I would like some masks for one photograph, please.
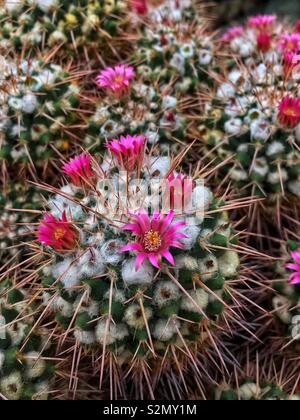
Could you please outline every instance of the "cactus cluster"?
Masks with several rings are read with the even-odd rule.
[[[211,191],[203,186],[196,186],[192,194],[199,206],[202,202],[197,224],[186,224],[182,229],[181,249],[174,250],[174,268],[162,263],[159,269],[152,266],[153,260],[137,265],[134,251],[120,253],[120,249],[128,244],[130,237],[122,228],[131,219],[127,214],[112,217],[113,197],[120,193],[121,189],[128,190],[129,201],[136,200],[141,187],[135,184],[134,173],[120,173],[107,156],[99,168],[93,166],[94,176],[89,189],[87,182],[81,187],[71,184],[64,185],[54,198],[49,201],[50,212],[43,223],[42,238],[47,246],[44,234],[46,226],[57,224],[57,239],[62,215],[69,224],[70,243],[73,236],[73,245],[53,252],[54,240],[45,250],[45,256],[51,258],[45,266],[40,281],[43,287],[44,304],[54,315],[60,326],[74,335],[78,344],[89,347],[91,351],[101,350],[107,358],[111,354],[119,367],[129,371],[133,363],[152,366],[152,375],[157,375],[156,365],[162,372],[169,367],[170,358],[187,359],[194,357],[208,339],[222,324],[233,294],[234,282],[238,281],[240,269],[239,257],[233,246],[237,239],[226,212],[222,210],[222,200],[215,199]],[[144,165],[140,167],[140,183],[149,180],[162,180],[171,169],[171,160],[166,157],[145,157]],[[156,241],[163,242],[163,235],[149,228],[145,235],[143,243],[151,243],[154,249]],[[110,188],[121,188],[109,192],[107,197],[103,197],[103,176],[99,175],[104,171],[112,177]],[[177,223],[189,222],[187,217],[177,215],[175,219]],[[175,231],[169,214],[165,227],[170,223],[171,229]],[[173,257],[163,253],[170,263]]]
[[[16,247],[17,242],[25,241],[27,236],[29,224],[34,220],[34,212],[40,208],[40,197],[35,188],[26,186],[23,182],[18,182],[14,183],[8,183],[3,191],[0,192],[0,258],[4,260],[7,256],[15,256],[23,251],[21,247]],[[20,210],[23,209],[24,213],[21,211],[16,212],[16,210]]]
[[[124,24],[126,2],[119,0],[79,0],[74,3],[60,0],[23,0],[17,1],[5,0],[0,11],[1,26],[0,31],[0,50],[20,52],[25,48],[26,54],[33,53],[37,50],[60,48],[64,57],[80,53],[88,59],[90,53],[93,59],[102,50],[99,56],[106,50],[110,50],[114,41],[116,42]]]
[[[277,278],[273,285],[276,292],[276,294],[273,298],[272,302],[275,315],[281,322],[284,326],[283,337],[286,344],[294,346],[299,352],[300,348],[300,309],[299,305],[300,301],[300,286],[296,281],[288,283],[288,278],[294,270],[297,274],[296,266],[292,270],[289,268],[291,265],[298,264],[297,260],[297,253],[300,247],[300,242],[296,240],[288,240],[282,248],[281,262],[275,266]]]
[[[180,106],[172,88],[164,86],[152,84],[137,75],[127,95],[118,98],[108,95],[102,95],[96,102],[96,108],[95,112],[88,122],[87,133],[85,140],[85,144],[91,152],[103,151],[104,144],[103,139],[109,139],[117,137],[126,131],[129,134],[141,133],[147,137],[148,143],[154,146],[159,143],[160,149],[162,152],[168,145],[175,153],[185,140],[186,130],[186,122],[184,113],[180,111]]]
[[[41,170],[54,154],[51,146],[65,153],[76,139],[75,134],[72,138],[72,129],[80,125],[78,114],[76,110],[79,103],[79,87],[71,74],[60,66],[40,61],[29,61],[25,60],[20,63],[7,59],[6,63],[5,84],[7,88],[2,91],[0,108],[1,116],[1,135],[0,155],[2,164],[10,166],[10,174],[17,173],[16,169],[25,168],[36,166]]]
[[[205,25],[186,21],[181,22],[168,25],[162,24],[153,25],[145,29],[143,33],[139,38],[136,49],[134,53],[134,58],[138,65],[138,72],[142,75],[144,79],[152,82],[159,80],[162,84],[173,85],[177,93],[185,94],[207,90],[212,83],[212,79],[210,73],[214,70],[215,62],[215,46],[211,38],[205,29]]]
[[[274,209],[280,205],[285,199],[298,200],[300,193],[300,156],[299,152],[300,126],[299,114],[297,110],[299,90],[299,67],[280,51],[275,48],[263,54],[259,51],[248,56],[243,63],[234,60],[227,62],[225,67],[218,77],[215,96],[212,101],[205,104],[207,115],[207,121],[198,127],[204,143],[206,152],[210,159],[214,158],[216,164],[221,163],[220,174],[224,183],[229,181],[241,195],[265,198],[263,205]],[[241,47],[245,45],[241,38]],[[294,111],[296,118],[292,117]]]
[[[264,382],[260,384],[252,380],[248,380],[241,383],[238,388],[230,385],[223,385],[217,388],[215,392],[214,399],[217,400],[240,400],[244,401],[255,400],[300,400],[300,394],[289,394],[283,389],[275,383],[268,382]]]
[[[1,281],[0,296],[0,307],[1,311],[0,320],[0,395],[6,399],[11,400],[44,400],[49,398],[54,371],[52,362],[46,357],[48,348],[47,335],[40,333],[31,331],[34,325],[35,315],[35,310],[30,304],[30,299],[26,291],[11,284],[9,280]]]

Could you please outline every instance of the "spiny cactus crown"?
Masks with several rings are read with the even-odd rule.
[[[52,155],[52,150],[49,146],[53,144],[57,149],[64,150],[68,149],[69,143],[64,136],[64,131],[69,129],[78,122],[78,117],[74,109],[78,104],[79,87],[69,80],[70,74],[57,65],[44,63],[39,61],[29,62],[24,60],[19,67],[14,62],[8,61],[6,74],[7,78],[6,82],[9,89],[3,96],[0,106],[0,111],[2,116],[0,124],[1,128],[1,141],[0,158],[6,161],[24,164],[32,162],[39,166]]]
[[[0,49],[7,51],[13,49],[20,52],[25,44],[30,52],[30,47],[37,47],[42,50],[45,47],[54,47],[61,44],[69,51],[75,51],[88,45],[88,48],[95,47],[105,43],[111,38],[111,35],[116,35],[120,24],[120,20],[118,16],[125,7],[125,2],[117,0],[103,0],[99,1],[91,0],[80,0],[75,3],[58,0],[31,0],[15,1],[5,0],[3,6],[0,10],[0,19],[3,23],[0,29]]]
[[[202,26],[194,26],[193,24],[180,22],[180,24],[162,25],[153,26],[145,30],[145,34],[140,37],[137,48],[134,55],[136,61],[139,63],[138,72],[143,76],[144,80],[154,81],[158,79],[163,82],[169,84],[174,85],[176,91],[183,93],[191,93],[200,88],[206,88],[211,84],[212,80],[209,75],[214,65],[214,45],[211,39]]]
[[[278,279],[273,286],[278,293],[273,299],[273,306],[276,315],[287,328],[286,331],[287,338],[289,342],[295,344],[300,349],[299,343],[300,339],[300,282],[298,277],[296,277],[300,272],[300,261],[297,256],[300,248],[300,241],[289,240],[283,249],[282,258],[287,264],[282,263],[282,261],[276,266]],[[290,276],[290,282],[287,281]]]
[[[25,226],[32,222],[33,218],[31,212],[25,215],[20,212],[15,212],[11,209],[37,210],[40,205],[40,197],[35,188],[29,187],[28,189],[23,183],[17,183],[13,184],[9,184],[9,188],[2,192],[0,192],[0,258],[9,255],[11,256],[21,252],[20,248],[15,248],[16,240],[24,240],[26,231],[28,230]]]
[[[71,184],[65,185],[49,203],[51,215],[44,219],[39,236],[42,241],[57,248],[64,248],[64,252],[47,249],[52,255],[41,280],[44,288],[44,302],[56,315],[57,321],[65,328],[70,327],[79,343],[96,347],[100,345],[115,354],[120,364],[136,356],[151,359],[153,352],[162,356],[175,346],[181,348],[192,345],[191,351],[196,349],[196,344],[206,339],[205,328],[212,329],[224,310],[224,302],[229,300],[230,280],[238,276],[239,258],[236,252],[230,249],[230,243],[236,240],[226,212],[222,212],[222,203],[213,198],[212,191],[202,186],[196,186],[192,194],[197,203],[203,203],[204,216],[197,215],[198,225],[188,224],[178,229],[180,239],[168,242],[177,229],[176,225],[188,220],[190,216],[175,216],[176,223],[172,224],[170,214],[166,216],[152,216],[154,220],[161,220],[165,227],[161,230],[153,220],[152,229],[146,228],[148,216],[140,214],[141,229],[145,230],[140,243],[124,249],[139,249],[120,254],[120,249],[130,242],[130,237],[121,227],[128,222],[128,215],[113,217],[111,210],[116,193],[110,192],[108,197],[103,197],[103,170],[111,179],[111,187],[120,181],[130,200],[137,198],[137,192],[141,189],[132,178],[133,172],[121,175],[108,156],[101,166],[101,171],[94,166],[94,179],[88,177],[93,187],[89,189],[86,182],[82,189]],[[140,177],[143,181],[160,180],[170,172],[171,163],[168,157],[142,158],[133,160],[139,165]],[[181,249],[170,248],[170,252],[175,256],[175,267],[160,263],[159,271],[153,267],[160,260],[155,252],[167,242],[175,244],[179,241]],[[172,264],[172,254],[161,250],[162,255]],[[64,223],[58,221],[64,211]],[[129,224],[129,229],[135,231],[134,224]],[[148,204],[153,204],[153,198]]]
[[[199,126],[211,157],[217,157],[216,163],[221,163],[228,159],[228,163],[222,166],[221,171],[245,196],[255,195],[268,198],[270,204],[278,202],[278,198],[289,192],[296,197],[300,196],[300,165],[299,143],[300,137],[299,78],[299,68],[287,70],[282,60],[282,55],[278,52],[273,51],[259,61],[249,57],[245,65],[233,64],[223,80],[218,86],[215,99],[206,105],[209,117],[207,126]]]
[[[119,99],[111,95],[102,96],[98,102],[96,112],[89,120],[85,142],[91,151],[95,152],[99,150],[103,150],[103,138],[114,138],[123,133],[125,128],[129,134],[142,133],[146,135],[149,144],[154,145],[159,142],[161,151],[166,143],[172,144],[173,149],[178,148],[180,143],[175,140],[184,141],[186,124],[184,116],[181,112],[173,89],[164,85],[159,85],[155,86],[145,81],[143,75],[133,81],[127,93]]]
[[[31,331],[34,325],[34,308],[30,306],[30,300],[25,290],[14,287],[7,280],[1,283],[0,296],[0,394],[9,400],[48,399],[50,387],[50,382],[53,376],[53,366],[51,362],[47,361],[45,357],[47,353],[47,341],[35,331],[34,333]],[[43,356],[40,355],[43,350]]]
[[[238,389],[229,385],[223,385],[216,389],[214,399],[219,400],[285,400],[300,400],[300,394],[295,394],[291,395],[285,392],[280,386],[275,383],[267,382],[258,385],[256,381],[248,380],[242,382]]]

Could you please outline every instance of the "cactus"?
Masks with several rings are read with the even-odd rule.
[[[9,166],[10,176],[16,175],[18,170],[35,172],[34,166],[38,166],[41,176],[46,169],[50,159],[54,154],[52,146],[58,150],[66,152],[70,147],[70,139],[72,135],[76,142],[76,137],[71,131],[80,124],[76,110],[78,103],[79,89],[71,73],[66,71],[60,66],[39,61],[28,62],[24,61],[19,65],[8,60],[6,64],[8,69],[6,76],[6,84],[9,88],[4,91],[1,103],[1,139],[0,154],[2,165]]]
[[[161,24],[151,25],[145,29],[139,38],[133,57],[138,64],[138,73],[142,76],[145,81],[153,82],[157,80],[168,85],[174,85],[176,93],[183,95],[189,93],[202,92],[212,85],[213,80],[209,73],[214,70],[215,62],[215,47],[212,41],[212,37],[203,24],[193,23],[186,21],[181,21],[178,23],[172,23],[169,25]]]
[[[294,240],[288,240],[282,248],[282,253],[280,262],[275,266],[277,278],[273,286],[277,293],[273,298],[272,302],[275,315],[281,322],[284,327],[283,333],[286,344],[295,346],[293,348],[300,350],[300,310],[299,306],[300,298],[300,287],[297,277],[294,281],[292,273],[297,273],[296,265],[298,265],[297,257],[298,251],[300,248],[300,241],[292,239]],[[291,265],[296,268],[290,269]],[[290,276],[290,282],[288,281]]]
[[[17,183],[8,183],[4,191],[0,193],[0,259],[4,260],[9,257],[19,257],[22,252],[22,248],[16,247],[17,243],[25,240],[26,234],[30,235],[28,228],[29,224],[33,222],[35,212],[40,206],[40,198],[35,188],[26,186],[23,183],[19,182]],[[22,209],[25,213],[13,211],[15,209]],[[1,272],[3,267],[1,267]]]
[[[215,164],[220,164],[220,175],[222,179],[222,183],[231,182],[240,195],[261,197],[265,199],[261,207],[274,215],[278,209],[285,203],[299,202],[300,184],[300,157],[298,144],[300,137],[300,115],[297,110],[299,101],[298,95],[299,85],[298,68],[295,61],[292,65],[285,51],[273,49],[264,54],[257,51],[247,58],[244,63],[225,60],[220,65],[223,70],[223,75],[219,74],[215,97],[205,104],[208,118],[205,124],[199,124],[198,131],[203,140],[208,158],[215,159]],[[296,118],[288,117],[289,112],[295,112]],[[291,53],[291,60],[295,59],[295,55]]]
[[[103,150],[104,145],[103,138],[111,139],[119,136],[126,129],[129,134],[144,133],[148,140],[148,143],[154,146],[158,144],[160,151],[166,151],[170,145],[172,152],[177,152],[184,142],[186,134],[186,123],[184,114],[180,109],[180,105],[172,89],[164,89],[163,86],[155,86],[137,78],[133,82],[128,93],[120,98],[116,98],[110,95],[104,95],[96,101],[96,109],[93,115],[89,120],[84,143],[89,150],[94,153]]]
[[[300,400],[300,394],[293,394],[291,395],[283,390],[282,388],[275,383],[269,382],[263,382],[259,385],[253,380],[242,381],[238,388],[231,385],[224,384],[217,389],[215,393],[215,400]]]
[[[31,332],[34,322],[34,308],[30,306],[30,301],[25,290],[12,285],[9,280],[5,280],[0,287],[0,393],[0,397],[10,400],[44,400],[49,398],[54,374],[53,365],[47,356],[47,335],[41,335],[42,331]]]
[[[80,53],[82,57],[90,62],[89,56],[95,59],[101,50],[101,55],[106,52],[113,54],[114,47],[121,43],[121,34],[125,27],[125,20],[126,2],[118,0],[79,0],[74,4],[66,1],[56,0],[36,0],[12,1],[6,0],[0,11],[0,19],[2,23],[0,31],[0,50],[20,52],[26,47],[26,54],[33,53],[37,50],[53,49],[58,47],[60,56],[66,57]]]
[[[42,276],[38,281],[38,289],[42,283],[44,304],[54,315],[60,327],[75,338],[77,344],[93,354],[100,348],[102,353],[101,382],[106,363],[116,365],[117,371],[130,372],[134,382],[139,380],[139,375],[146,378],[152,397],[155,389],[149,384],[171,368],[170,360],[175,360],[177,367],[182,364],[196,364],[196,354],[207,345],[223,323],[234,292],[234,283],[239,282],[240,262],[235,246],[237,240],[222,201],[215,198],[209,189],[199,185],[194,188],[192,195],[202,206],[203,215],[197,214],[197,224],[184,225],[183,220],[188,221],[190,216],[176,216],[175,226],[171,222],[171,212],[166,216],[159,216],[164,226],[171,226],[174,233],[180,224],[180,243],[173,253],[175,261],[170,253],[154,254],[167,239],[158,231],[150,230],[144,233],[143,245],[147,251],[135,258],[135,252],[130,250],[141,246],[127,245],[131,237],[121,228],[131,217],[126,214],[114,216],[114,187],[120,180],[122,190],[129,192],[129,201],[137,199],[137,193],[140,189],[132,178],[137,167],[142,181],[161,180],[169,173],[172,164],[169,158],[134,155],[130,152],[126,162],[124,155],[117,167],[108,154],[100,167],[94,159],[85,155],[76,158],[64,167],[64,172],[71,177],[72,183],[63,186],[49,202],[50,213],[45,215],[38,230],[38,238],[44,245],[46,254],[50,259],[45,265]],[[108,195],[104,196],[105,177],[111,177]],[[125,166],[129,170],[123,174],[117,170]],[[110,144],[111,150],[117,147],[116,141]],[[167,264],[161,261],[162,255],[168,260]],[[149,216],[138,213],[143,220]],[[220,328],[225,328],[233,319],[231,314],[228,324]],[[155,199],[151,198],[148,204],[153,205]],[[115,374],[112,380],[117,381]]]

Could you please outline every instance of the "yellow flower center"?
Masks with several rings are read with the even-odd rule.
[[[65,230],[61,228],[59,228],[55,230],[54,235],[55,240],[59,240],[63,238],[65,234]]]
[[[115,79],[115,82],[119,84],[123,82],[123,76],[121,75],[117,75]]]
[[[286,108],[286,110],[284,112],[286,116],[296,117],[298,115],[295,109],[291,108]]]
[[[144,243],[145,249],[151,252],[156,251],[159,249],[162,243],[161,237],[159,233],[158,232],[151,229],[147,232],[145,233],[144,238]]]

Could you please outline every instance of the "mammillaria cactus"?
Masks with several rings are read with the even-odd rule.
[[[240,193],[249,196],[257,196],[267,199],[261,203],[263,208],[271,210],[274,215],[283,202],[299,201],[299,184],[300,166],[299,141],[300,137],[299,66],[297,66],[297,55],[290,45],[281,49],[271,48],[263,54],[257,49],[248,54],[244,63],[231,61],[226,58],[221,64],[226,68],[224,76],[215,77],[218,79],[216,95],[212,102],[205,105],[209,115],[207,125],[200,125],[199,129],[205,144],[207,153],[210,158],[216,157],[216,164],[223,162],[221,169],[223,184],[230,181]],[[250,20],[268,21],[272,18],[261,17]],[[284,34],[277,34],[277,43],[284,38]]]
[[[252,360],[251,350],[246,349],[247,360],[242,363],[243,368],[241,375],[237,372],[215,389],[212,393],[212,399],[217,400],[300,400],[300,396],[298,384],[299,378],[299,373],[297,367],[290,360],[278,356],[262,354],[258,351],[255,355],[255,359]]]
[[[127,136],[107,144],[110,152],[100,166],[90,155],[85,153],[73,159],[62,168],[72,182],[56,190],[57,195],[49,201],[50,213],[46,213],[37,230],[37,239],[44,245],[45,259],[39,261],[44,267],[41,279],[44,303],[48,310],[56,315],[56,319],[67,335],[75,337],[77,346],[83,346],[93,354],[101,353],[100,380],[101,384],[106,366],[128,374],[137,385],[144,378],[153,397],[155,387],[150,384],[171,368],[190,365],[197,366],[196,354],[213,340],[220,327],[226,329],[238,314],[230,309],[231,297],[237,303],[234,285],[239,283],[240,260],[235,250],[236,236],[228,219],[225,203],[215,198],[210,190],[202,185],[193,185],[192,181],[180,174],[170,175],[174,169],[169,158],[145,155],[145,139],[141,136]],[[183,194],[171,188],[169,204],[173,210],[160,213],[155,210],[152,216],[147,213],[150,207],[159,208],[158,200],[166,197],[161,187],[163,179],[167,186],[187,184]],[[180,203],[189,202],[192,197],[198,204],[197,215],[193,217],[175,211]],[[151,181],[154,189],[158,194],[151,197],[143,196],[146,182]],[[125,203],[138,210],[128,212],[119,207]],[[112,380],[117,382],[117,377],[113,375]],[[142,201],[144,210],[139,209]],[[134,179],[139,173],[139,180]]]
[[[82,57],[89,60],[97,58],[100,50],[102,55],[106,51],[113,55],[115,46],[122,42],[121,35],[126,19],[126,2],[119,0],[79,0],[74,4],[66,1],[56,0],[26,0],[14,1],[6,0],[0,11],[1,26],[0,31],[0,48],[4,51],[12,51],[19,52],[25,48],[27,54],[40,50],[59,48],[59,54],[66,58],[69,54],[76,54],[81,53]]]
[[[282,259],[277,267],[277,274],[279,278],[274,283],[274,288],[278,293],[273,299],[273,306],[275,314],[286,327],[285,335],[286,345],[293,345],[300,350],[300,310],[299,306],[300,300],[300,242],[296,240],[288,240],[282,250]],[[285,265],[282,261],[286,261]]]
[[[16,174],[17,170],[24,169],[34,171],[34,166],[38,167],[40,171],[46,170],[49,159],[53,154],[52,146],[58,150],[66,152],[70,146],[70,140],[75,141],[76,137],[71,130],[80,125],[76,111],[79,101],[79,89],[74,78],[70,72],[66,71],[60,66],[40,61],[24,61],[20,64],[7,60],[6,84],[7,88],[3,89],[1,100],[1,137],[0,154],[2,165],[9,166],[10,172]]]
[[[283,390],[282,388],[275,383],[264,382],[259,385],[254,381],[248,380],[244,381],[236,388],[229,385],[222,385],[216,390],[215,397],[216,400],[300,400],[300,394],[293,394],[291,395]]]
[[[133,67],[123,64],[102,71],[96,80],[103,93],[96,103],[96,111],[88,122],[87,135],[83,143],[93,152],[103,149],[104,145],[103,139],[107,139],[119,136],[126,130],[128,134],[143,133],[147,138],[149,144],[153,145],[160,144],[160,151],[166,143],[175,151],[184,143],[186,133],[185,131],[186,125],[185,118],[172,88],[144,81],[144,75],[137,76]]]
[[[180,93],[191,93],[201,89],[206,89],[213,83],[209,73],[214,69],[215,61],[215,57],[214,44],[211,39],[212,35],[208,32],[206,27],[202,24],[181,21],[177,23],[149,25],[140,36],[134,56],[135,59],[138,64],[137,73],[143,76],[145,81],[154,81],[158,80],[162,83],[174,85],[175,91]]]
[[[35,213],[40,207],[40,197],[35,188],[26,186],[21,182],[17,182],[15,183],[9,183],[4,187],[4,191],[0,193],[0,257],[2,260],[4,266],[4,257],[11,257],[16,256],[22,252],[20,246],[16,247],[17,243],[25,240],[26,233],[29,234],[29,233],[26,227],[33,221]],[[16,212],[17,209],[23,211]],[[3,267],[2,266],[0,270],[1,272]]]
[[[34,324],[35,309],[30,305],[30,300],[25,290],[12,286],[8,280],[1,282],[0,293],[0,399],[17,400],[48,399],[50,394],[51,381],[53,378],[53,366],[49,358],[45,357],[44,353],[47,354],[47,336],[39,335],[38,331],[32,332],[32,328]]]

